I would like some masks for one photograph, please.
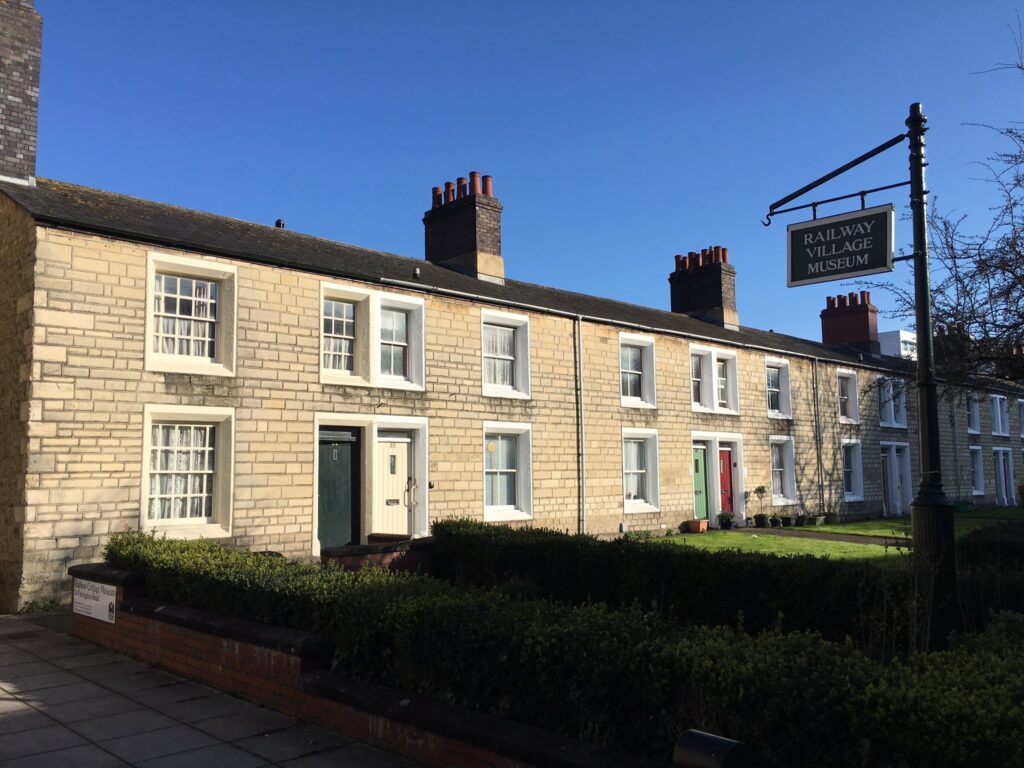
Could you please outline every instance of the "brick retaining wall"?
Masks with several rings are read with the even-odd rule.
[[[655,762],[619,755],[530,726],[456,708],[425,697],[350,680],[329,671],[333,645],[316,635],[145,599],[138,575],[100,565],[82,565],[70,568],[71,577],[117,586],[115,623],[109,623],[73,612],[71,630],[76,636],[296,717],[340,732],[347,737],[412,758],[421,764],[448,768],[562,766],[577,768],[653,768]]]

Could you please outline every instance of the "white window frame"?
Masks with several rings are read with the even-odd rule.
[[[370,357],[372,317],[371,292],[335,283],[321,283],[318,315],[319,321],[319,364],[321,384],[335,384],[349,386],[371,386],[371,373],[372,361]],[[346,302],[354,305],[355,340],[354,345],[354,363],[352,372],[327,368],[323,364],[323,353],[324,339],[323,304],[328,300]]]
[[[690,395],[692,412],[715,413],[730,415],[739,415],[738,368],[736,352],[692,344],[689,348],[690,355],[691,379],[692,380],[693,356],[701,357],[702,363],[701,394],[704,405],[692,401],[692,383]],[[727,363],[728,407],[721,407],[718,400],[719,386],[718,364],[721,360]]]
[[[982,447],[977,445],[971,445],[969,448],[969,466],[971,474],[970,482],[973,496],[985,496],[984,462],[982,457],[984,456]],[[975,485],[975,469],[981,484]]]
[[[861,441],[854,439],[843,439],[841,444],[840,459],[842,474],[842,482],[844,501],[849,502],[860,502],[864,500],[863,470],[863,458]],[[847,447],[854,447],[853,451],[852,484],[853,490],[847,493],[845,481],[846,465],[845,459]]]
[[[860,424],[860,407],[859,398],[858,377],[855,371],[842,369],[837,371],[837,377],[836,381],[837,409],[839,422],[845,424]],[[840,380],[845,379],[850,381],[848,400],[851,404],[852,416],[843,413],[842,406],[842,401],[839,395]]]
[[[993,394],[989,395],[991,418],[992,416],[992,435],[997,436],[1010,436],[1008,399],[1005,395]]]
[[[425,302],[421,297],[402,296],[391,294],[378,294],[373,309],[375,322],[371,328],[373,334],[370,353],[371,382],[374,387],[402,390],[417,391],[425,391],[425,353],[424,349],[425,323]],[[407,323],[406,371],[405,377],[382,373],[380,368],[381,340],[380,336],[381,324],[380,318],[382,310],[396,310],[406,312],[408,316]]]
[[[651,337],[628,333],[619,333],[619,387],[621,403],[623,407],[656,409],[655,340]],[[641,351],[641,397],[629,397],[622,395],[621,386],[621,351],[623,346],[638,347]]]
[[[967,396],[967,434],[980,434],[981,430],[980,407],[980,400],[977,395],[972,393]],[[971,426],[973,420],[975,426]]]
[[[889,428],[908,429],[907,387],[905,380],[889,377],[881,377],[876,381],[879,394],[879,424],[883,427]],[[903,419],[902,423],[896,420],[896,402],[901,402]]]
[[[769,418],[792,420],[792,404],[790,370],[790,365],[788,360],[777,358],[766,358],[765,365],[766,405]],[[767,392],[767,372],[769,368],[777,368],[780,372],[779,392],[780,408],[776,410],[772,410],[768,401]]]
[[[488,310],[481,310],[481,370],[482,394],[487,397],[497,397],[517,399],[531,399],[529,316]],[[510,387],[498,384],[489,383],[484,380],[483,347],[484,325],[493,325],[511,328],[515,334],[515,359],[513,365],[514,385]]]
[[[147,255],[145,322],[145,370],[155,372],[231,377],[235,377],[235,354],[237,331],[237,267],[223,263],[159,252],[151,251]],[[153,306],[157,273],[218,282],[218,315],[215,326],[215,355],[213,359],[157,352],[153,350],[153,339],[156,332],[156,322]]]
[[[632,514],[658,512],[660,495],[659,476],[658,438],[657,430],[637,428],[622,428],[620,447],[621,459],[622,495],[625,514]],[[644,444],[646,483],[649,499],[625,499],[625,450],[624,445],[626,440],[644,440]]]
[[[772,492],[772,506],[778,506],[798,504],[798,498],[796,486],[795,463],[795,451],[793,437],[773,435],[769,437],[769,470],[772,476],[772,482],[769,486]],[[774,445],[782,445],[783,471],[783,488],[784,492],[781,496],[774,493],[774,469],[771,453]]]
[[[532,498],[533,483],[532,468],[532,424],[526,423],[484,421],[482,432],[481,475],[483,484],[481,500],[485,522],[505,522],[533,519]],[[486,506],[486,448],[488,435],[513,435],[517,437],[516,506]]]
[[[230,537],[232,528],[234,461],[234,408],[217,407],[146,404],[144,408],[141,504],[139,510],[140,530],[157,531],[170,538],[185,539]],[[152,427],[155,423],[208,424],[216,427],[213,512],[211,520],[150,520],[147,514],[150,482],[150,457],[152,446]]]

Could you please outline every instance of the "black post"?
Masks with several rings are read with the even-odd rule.
[[[926,120],[920,103],[913,103],[906,121],[910,144],[910,170],[914,257],[917,347],[918,362],[917,373],[921,467],[920,483],[912,507],[912,520],[916,593],[919,614],[924,622],[922,640],[928,649],[947,647],[950,634],[960,629],[961,617],[957,589],[953,508],[942,489],[937,387],[932,332],[931,298],[928,259],[925,172],[925,144]]]

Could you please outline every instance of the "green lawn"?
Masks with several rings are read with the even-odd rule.
[[[813,531],[868,536],[880,536],[890,538],[903,538],[911,535],[911,517],[907,516],[902,518],[879,519],[819,526],[808,529]],[[981,507],[956,513],[955,524],[957,534],[960,535],[980,527],[1014,521],[1024,521],[1024,510],[1016,507]]]
[[[876,558],[898,554],[896,549],[873,544],[862,544],[752,533],[746,533],[723,531],[709,531],[702,534],[691,534],[668,537],[665,541],[682,546],[693,546],[712,551],[733,550],[783,555],[807,554],[838,559],[859,559]]]

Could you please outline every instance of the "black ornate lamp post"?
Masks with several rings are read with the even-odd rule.
[[[957,594],[953,508],[942,488],[938,406],[932,327],[931,297],[928,258],[927,208],[925,178],[925,144],[926,120],[920,103],[913,103],[906,121],[910,146],[910,196],[912,213],[917,344],[917,373],[921,470],[917,494],[912,503],[912,522],[916,589],[919,613],[925,621],[923,640],[929,648],[946,646],[950,633],[960,629],[961,616]]]

